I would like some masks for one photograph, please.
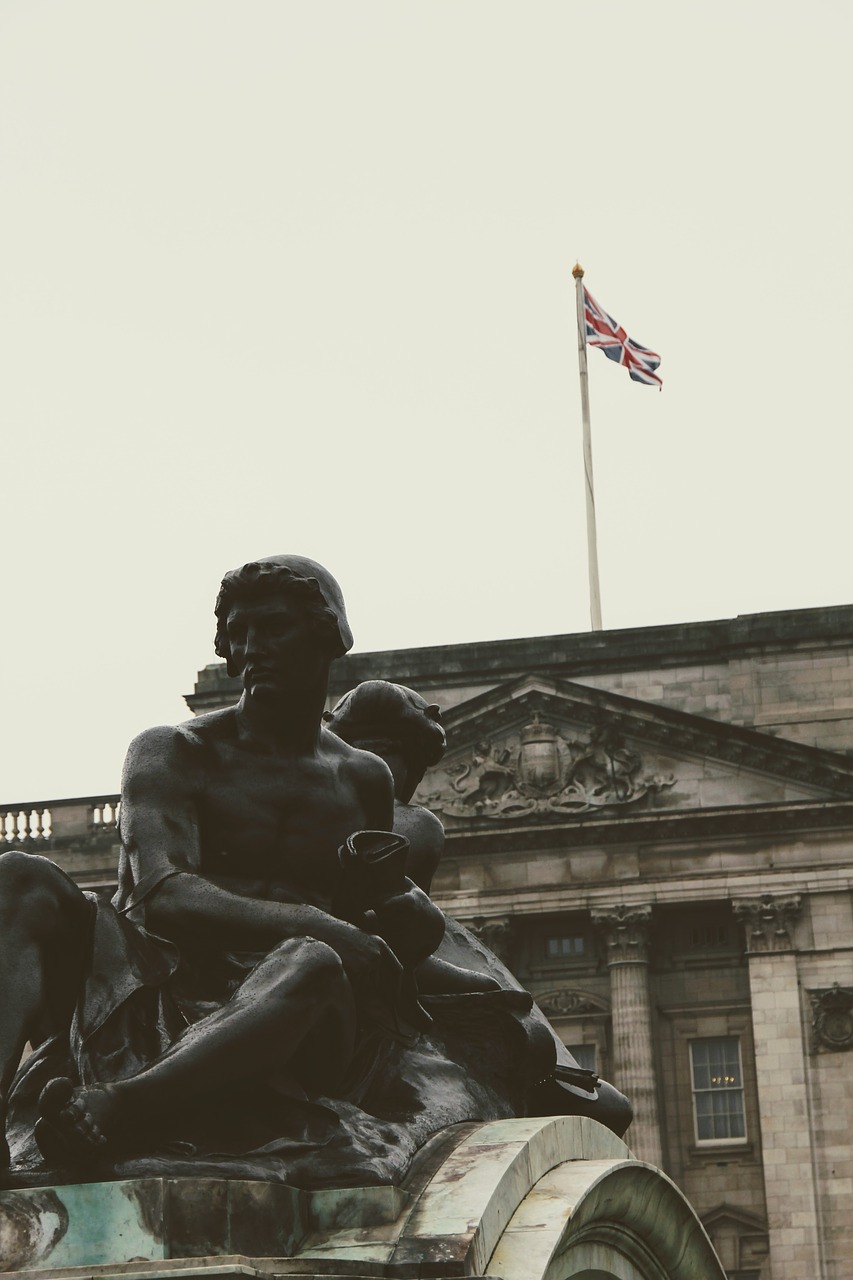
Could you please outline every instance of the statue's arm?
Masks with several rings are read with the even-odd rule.
[[[198,746],[182,728],[169,726],[150,729],[139,735],[129,746],[122,775],[122,797],[119,826],[123,860],[129,868],[128,892],[120,908],[139,919],[141,913],[148,925],[148,911],[161,886],[176,875],[197,873],[200,868],[200,849],[197,796],[200,779],[197,760]]]
[[[408,873],[412,880],[422,888],[424,892],[430,893],[433,877],[441,859],[444,849],[444,829],[439,819],[429,810],[420,806],[398,804],[395,808],[395,829],[407,836],[410,842]]]
[[[363,912],[364,902],[360,904],[361,910],[350,916],[344,907],[342,914],[359,921],[367,930],[383,937],[406,967],[413,967],[440,944],[444,931],[444,915],[419,885],[409,878],[411,867],[407,866],[400,884],[390,895],[369,903],[369,909]],[[371,753],[346,748],[350,753],[352,766],[356,771],[358,790],[369,829],[408,835],[396,825],[392,775],[385,762]]]
[[[381,831],[392,831],[394,822],[394,802],[393,779],[389,769],[385,762],[372,753],[346,746],[354,771],[354,778],[366,819],[366,828]],[[336,750],[341,750],[341,744],[336,740]]]

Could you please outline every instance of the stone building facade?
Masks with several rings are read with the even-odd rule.
[[[578,1058],[630,1094],[637,1115],[626,1139],[639,1156],[665,1169],[696,1207],[732,1280],[848,1280],[853,1273],[853,747],[853,605],[673,626],[349,655],[333,667],[333,701],[363,679],[382,677],[410,686],[443,708],[449,750],[414,797],[437,812],[446,826],[446,852],[433,886],[440,905],[478,932],[514,968]],[[83,884],[107,886],[114,866],[114,796],[60,804],[9,805],[0,811],[7,839],[50,850]],[[239,691],[218,663],[203,670],[187,702],[195,713],[232,702]]]

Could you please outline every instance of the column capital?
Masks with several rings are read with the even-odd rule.
[[[462,921],[466,928],[481,942],[493,952],[502,963],[509,966],[515,931],[515,923],[511,914],[492,917],[477,917],[472,920]]]
[[[630,905],[621,903],[605,906],[596,906],[591,909],[592,920],[602,933],[606,944],[608,965],[632,963],[643,964],[648,962],[650,927],[652,909],[651,904]]]
[[[802,913],[802,897],[798,894],[769,894],[733,900],[732,905],[735,916],[745,927],[746,945],[748,954],[788,951],[794,948],[789,930]]]

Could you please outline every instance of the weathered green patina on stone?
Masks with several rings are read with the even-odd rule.
[[[591,1272],[618,1280],[724,1280],[724,1273],[698,1219],[681,1193],[663,1173],[635,1159],[623,1142],[602,1126],[581,1116],[465,1124],[445,1133],[423,1152],[403,1188],[379,1187],[307,1192],[279,1184],[201,1179],[149,1179],[0,1193],[0,1280],[166,1280],[170,1277],[305,1276],[421,1280],[486,1276],[493,1280],[569,1280]]]

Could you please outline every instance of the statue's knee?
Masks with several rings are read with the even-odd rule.
[[[333,948],[326,944],[313,939],[306,939],[306,962],[309,970],[314,976],[318,982],[333,983],[340,983],[344,973],[343,964],[339,955]]]
[[[295,962],[299,969],[319,984],[339,982],[344,972],[341,959],[335,950],[327,944],[310,937],[298,939]]]
[[[288,940],[278,947],[268,959],[270,971],[269,976],[271,984],[283,993],[292,987],[294,980],[298,980],[319,994],[340,983],[344,972],[342,962],[336,951],[327,944],[309,937]]]
[[[18,900],[41,882],[44,876],[44,864],[48,861],[40,856],[17,850],[9,850],[0,855],[0,895],[11,900]]]
[[[0,909],[6,921],[21,922],[37,919],[45,928],[53,925],[56,912],[62,908],[63,901],[71,895],[79,895],[79,891],[58,867],[45,857],[16,850],[10,850],[0,855]]]

